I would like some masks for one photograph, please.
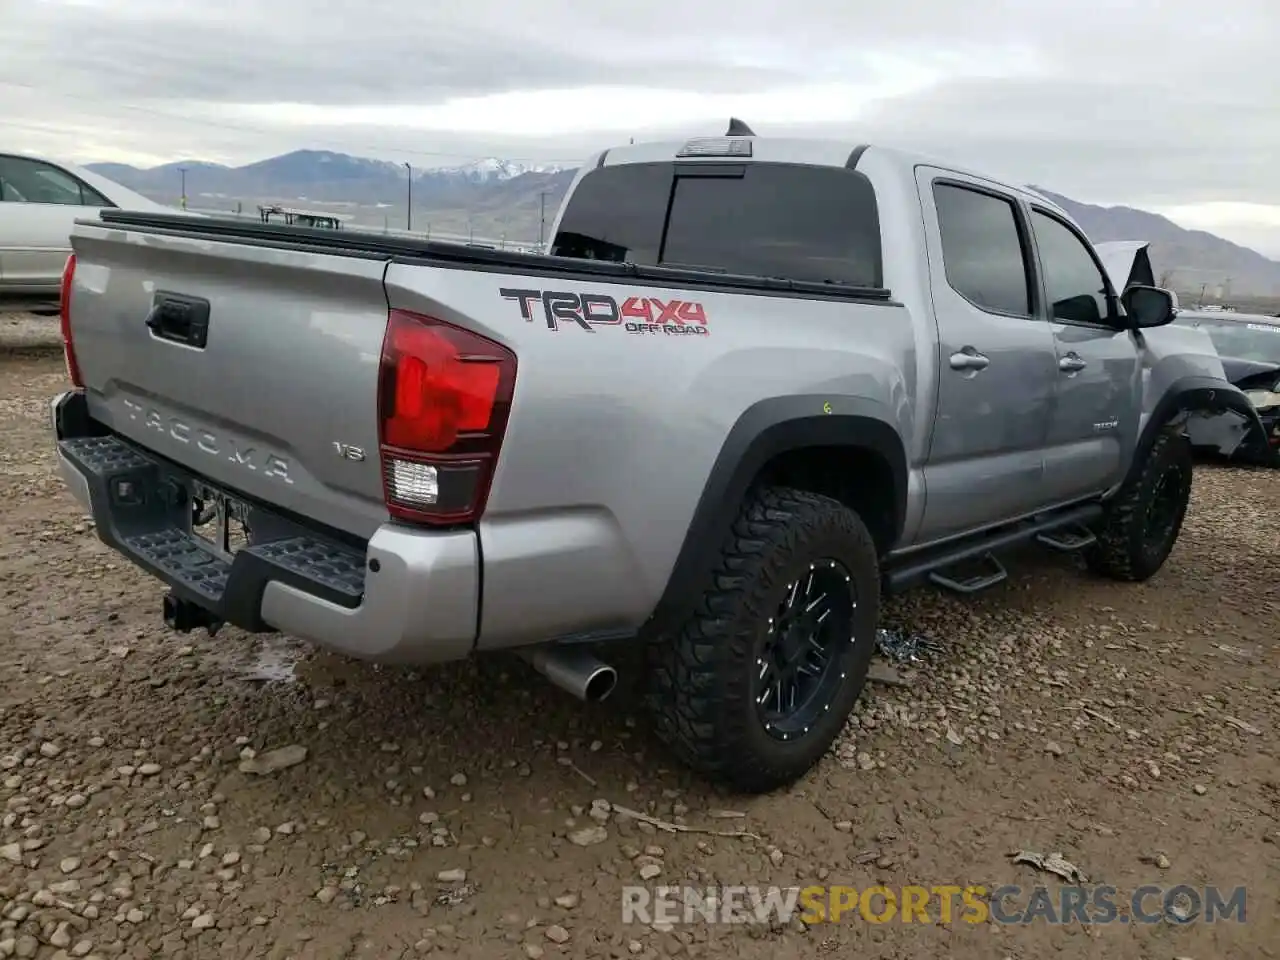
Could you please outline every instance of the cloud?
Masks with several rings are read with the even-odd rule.
[[[1197,226],[1234,225],[1272,253],[1280,253],[1280,185],[1271,168],[1280,150],[1280,86],[1274,79],[1272,41],[1280,31],[1280,9],[1265,0],[1133,0],[1122,7],[1100,0],[1040,0],[1036,2],[903,0],[874,7],[831,0],[615,0],[592,8],[564,0],[468,0],[467,4],[317,0],[24,0],[0,17],[0,131],[6,144],[77,160],[114,159],[148,164],[195,157],[239,163],[307,145],[430,165],[494,155],[515,159],[572,160],[622,138],[717,132],[732,112],[761,131],[888,141],[1091,201],[1179,211]]]

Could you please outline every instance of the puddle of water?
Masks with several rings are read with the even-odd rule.
[[[293,683],[297,681],[297,667],[305,658],[308,652],[307,648],[300,643],[283,638],[272,638],[264,639],[247,664],[241,663],[235,671],[240,678],[251,682],[268,683]]]

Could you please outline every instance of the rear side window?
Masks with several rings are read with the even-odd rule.
[[[115,207],[112,203],[99,193],[92,188],[82,182],[80,185],[82,205],[88,206]]]
[[[977,307],[990,312],[1023,316],[1031,316],[1030,283],[1024,249],[1013,200],[951,184],[935,183],[933,190],[941,237],[945,275],[950,286]]]
[[[663,163],[605,167],[585,175],[569,202],[551,253],[555,254],[802,281],[827,282],[860,287],[880,287],[883,282],[878,211],[873,187],[864,175],[846,169],[790,164],[692,164],[685,166]]]

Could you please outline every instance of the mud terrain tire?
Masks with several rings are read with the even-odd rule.
[[[1106,514],[1095,531],[1098,540],[1085,554],[1086,563],[1094,573],[1121,581],[1142,582],[1153,576],[1163,565],[1176,543],[1189,503],[1193,469],[1192,450],[1185,434],[1169,429],[1159,434],[1136,475],[1108,504]]]
[[[646,702],[657,734],[689,767],[731,789],[747,793],[763,793],[795,782],[823,757],[841,730],[865,684],[878,622],[880,577],[876,545],[858,514],[833,499],[790,488],[767,488],[751,495],[733,524],[696,611],[677,634],[652,638],[647,646],[650,687]],[[811,641],[818,652],[804,675],[801,660]],[[804,699],[787,720],[781,707],[784,698],[794,704]],[[761,674],[766,662],[779,664],[773,674]],[[773,724],[768,721],[770,705],[779,707]],[[805,602],[795,603],[803,586]]]

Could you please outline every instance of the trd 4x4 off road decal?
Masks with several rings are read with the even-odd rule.
[[[658,298],[630,296],[620,304],[615,298],[604,294],[562,292],[549,290],[501,288],[500,295],[505,299],[517,302],[523,319],[532,322],[536,314],[544,319],[549,330],[556,331],[566,324],[594,333],[596,327],[622,327],[626,332],[634,334],[709,335],[706,313],[702,304],[678,299],[663,300]]]

